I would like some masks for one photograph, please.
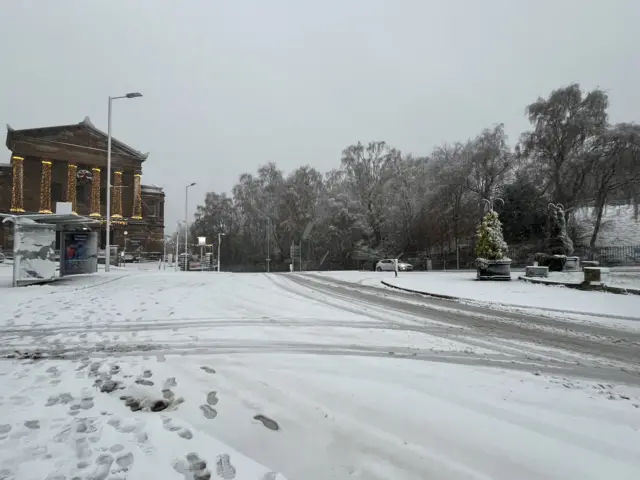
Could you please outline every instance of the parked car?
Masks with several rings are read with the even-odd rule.
[[[385,259],[380,261],[376,265],[376,271],[380,272],[381,271],[395,271],[395,259]],[[413,267],[411,264],[398,260],[398,271],[412,271]]]

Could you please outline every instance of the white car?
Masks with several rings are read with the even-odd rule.
[[[385,259],[380,261],[376,265],[376,271],[380,272],[383,271],[395,271],[395,261],[397,260],[391,259]],[[398,260],[398,271],[412,271],[413,267],[411,264]]]

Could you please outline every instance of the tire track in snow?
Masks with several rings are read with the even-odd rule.
[[[451,309],[452,302],[424,299],[418,303],[410,303],[405,300],[414,300],[413,296],[403,294],[381,295],[380,289],[373,287],[362,287],[351,284],[346,289],[341,281],[317,282],[307,276],[295,274],[285,276],[279,274],[280,280],[271,280],[283,288],[293,292],[297,291],[284,283],[289,282],[323,294],[329,298],[321,299],[316,295],[300,292],[300,296],[307,296],[318,302],[324,302],[337,308],[342,308],[340,304],[332,303],[332,298],[355,305],[359,304],[387,312],[398,313],[429,321],[433,318],[438,322],[471,328],[473,330],[460,334],[477,336],[499,349],[501,345],[510,345],[510,348],[520,348],[532,356],[541,356],[540,348],[527,351],[526,343],[550,347],[556,350],[544,354],[560,361],[576,363],[575,354],[585,356],[585,360],[597,360],[600,367],[608,368],[612,372],[619,367],[610,367],[611,362],[622,366],[635,383],[640,382],[640,349],[630,341],[640,341],[640,335],[603,327],[577,324],[528,315],[515,315],[511,313],[459,304],[459,308]],[[375,295],[363,293],[360,288],[373,289]],[[571,335],[572,331],[592,336]],[[537,327],[552,327],[554,330],[545,330]],[[446,309],[437,308],[441,305],[449,305]],[[569,352],[571,356],[563,355],[563,351]]]

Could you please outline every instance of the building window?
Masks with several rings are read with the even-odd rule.
[[[145,204],[147,211],[147,215],[145,216],[154,217],[160,217],[160,206],[159,202],[155,201],[151,201],[149,202],[145,202]]]

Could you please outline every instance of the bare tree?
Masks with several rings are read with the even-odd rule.
[[[499,124],[492,129],[486,129],[470,143],[471,153],[469,161],[468,189],[478,195],[479,199],[490,199],[494,197],[504,182],[507,176],[516,164],[517,156],[509,149],[507,137],[505,133],[503,124]]]

